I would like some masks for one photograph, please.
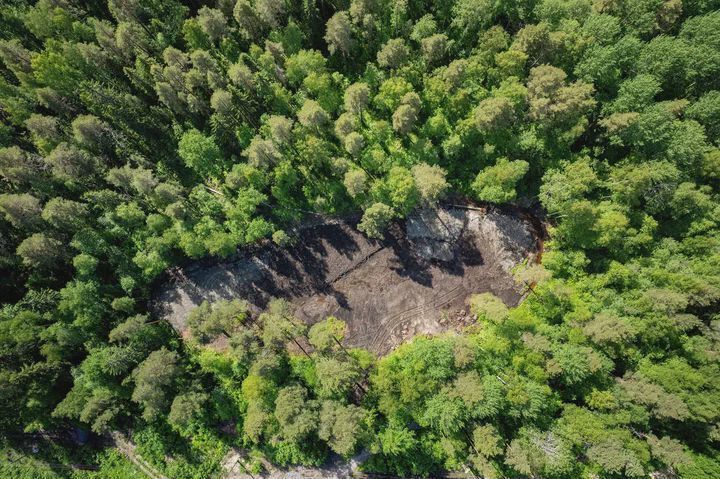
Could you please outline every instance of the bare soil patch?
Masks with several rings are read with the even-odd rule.
[[[433,210],[423,210],[412,214],[406,221],[394,223],[382,241],[367,238],[355,228],[356,220],[328,219],[307,224],[299,231],[294,245],[282,248],[269,242],[223,261],[201,261],[175,272],[155,293],[154,307],[159,316],[170,321],[179,332],[185,333],[188,312],[204,300],[243,298],[259,313],[273,296],[287,298],[296,306],[296,316],[310,324],[333,315],[346,321],[348,326],[346,345],[365,348],[381,356],[417,334],[436,334],[446,330],[460,328],[470,322],[467,301],[471,294],[491,291],[511,307],[520,301],[522,291],[513,281],[509,270],[527,257],[533,258],[539,252],[541,232],[526,213],[512,209],[449,207]]]

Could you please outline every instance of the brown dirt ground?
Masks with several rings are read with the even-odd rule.
[[[186,321],[189,311],[204,300],[242,298],[250,302],[256,312],[260,312],[272,297],[283,297],[291,301],[296,308],[296,316],[310,324],[332,315],[345,320],[348,326],[345,342],[348,346],[363,347],[381,356],[417,334],[434,334],[463,327],[471,322],[467,305],[470,294],[490,291],[512,306],[520,301],[522,292],[512,280],[509,269],[522,260],[535,257],[540,246],[540,234],[534,221],[518,210],[457,207],[446,207],[438,212],[426,211],[415,213],[407,221],[393,224],[383,241],[369,239],[356,230],[354,220],[326,219],[307,224],[297,231],[297,240],[293,246],[281,248],[269,242],[223,261],[202,261],[176,271],[156,291],[153,306],[159,317],[168,319],[179,332],[186,334]]]

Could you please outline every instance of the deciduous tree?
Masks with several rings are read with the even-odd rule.
[[[500,158],[495,165],[486,168],[478,174],[473,183],[472,187],[476,194],[478,199],[495,203],[504,203],[512,201],[517,197],[516,186],[519,181],[527,172],[529,168],[529,164],[523,160],[517,160],[511,161],[506,158]]]

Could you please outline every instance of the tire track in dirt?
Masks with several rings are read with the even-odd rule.
[[[387,341],[389,336],[397,331],[397,328],[404,323],[417,317],[422,316],[431,311],[436,310],[443,305],[448,304],[462,295],[466,291],[460,291],[463,286],[457,286],[451,290],[444,292],[438,297],[429,302],[417,306],[395,314],[389,318],[385,319],[382,324],[383,328],[379,329],[370,342],[372,349],[376,349]],[[451,299],[436,305],[437,301],[447,297],[451,295]]]

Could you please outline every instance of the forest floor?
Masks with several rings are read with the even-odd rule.
[[[512,307],[521,300],[522,290],[514,283],[510,270],[522,260],[535,258],[540,249],[542,233],[533,217],[517,209],[452,205],[433,210],[419,210],[409,216],[407,220],[393,224],[382,241],[369,239],[357,230],[353,219],[316,219],[293,232],[296,240],[292,246],[281,247],[268,242],[224,260],[199,261],[169,274],[154,295],[153,307],[159,317],[167,319],[181,334],[185,335],[188,312],[204,300],[212,301],[239,298],[249,301],[255,313],[262,310],[271,298],[282,297],[291,301],[299,318],[311,324],[333,314],[349,325],[345,345],[365,348],[382,356],[415,335],[430,335],[449,330],[460,329],[471,322],[467,303],[471,294],[490,291]],[[214,346],[222,349],[221,339]]]

